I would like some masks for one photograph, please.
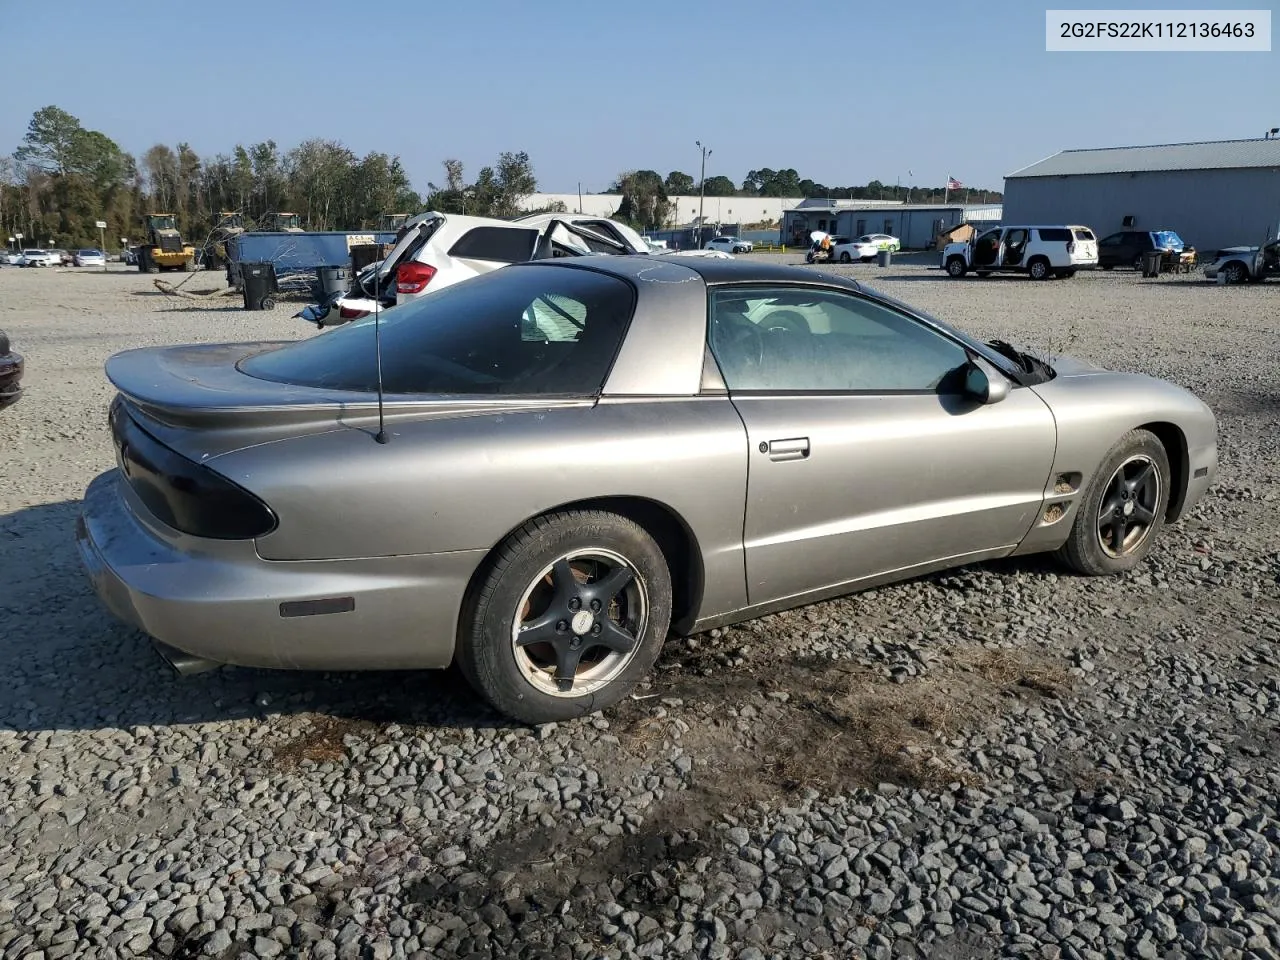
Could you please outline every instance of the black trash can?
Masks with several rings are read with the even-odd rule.
[[[892,259],[892,250],[884,249],[878,252],[877,258],[878,266],[883,267],[887,267],[891,265]]]
[[[1162,252],[1157,250],[1144,253],[1143,258],[1143,276],[1148,278],[1160,276]]]
[[[240,269],[243,287],[244,310],[272,310],[275,306],[274,296],[278,291],[278,282],[273,263],[268,262],[242,263]]]
[[[325,265],[316,268],[317,280],[317,299],[323,300],[334,294],[346,293],[350,285],[350,272],[348,267],[344,265]]]

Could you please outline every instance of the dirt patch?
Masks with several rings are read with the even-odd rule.
[[[844,661],[804,660],[773,664],[766,671],[751,663],[705,675],[706,654],[701,646],[693,648],[691,668],[672,670],[659,676],[660,704],[680,705],[673,710],[633,699],[618,710],[623,745],[635,754],[651,759],[678,744],[693,761],[694,780],[716,811],[730,813],[745,804],[777,801],[802,788],[839,792],[886,783],[912,788],[940,789],[950,784],[976,785],[980,777],[947,747],[947,741],[999,715],[1019,701],[1061,697],[1069,690],[1071,677],[1064,663],[1025,650],[961,648],[937,654],[913,668],[916,675]]]
[[[295,770],[302,762],[309,761],[319,764],[344,762],[348,756],[345,738],[351,736],[367,738],[375,736],[379,728],[375,722],[332,716],[315,715],[301,719],[306,728],[294,736],[279,742],[271,747],[273,764],[280,770]]]

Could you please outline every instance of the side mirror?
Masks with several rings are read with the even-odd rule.
[[[980,403],[986,405],[997,403],[1008,397],[1010,386],[1009,381],[987,362],[979,357],[972,357],[968,366],[965,377],[965,393]]]

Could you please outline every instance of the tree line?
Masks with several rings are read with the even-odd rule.
[[[0,242],[21,232],[24,245],[43,244],[67,248],[98,244],[97,221],[105,221],[107,246],[114,249],[120,237],[139,237],[141,218],[150,213],[172,213],[184,237],[199,244],[229,212],[238,214],[250,229],[273,213],[296,213],[309,230],[371,229],[382,214],[417,213],[426,210],[509,218],[521,214],[523,201],[539,189],[531,160],[526,152],[504,152],[469,181],[459,160],[445,160],[443,184],[429,183],[426,198],[415,191],[399,157],[376,151],[360,156],[336,140],[313,138],[285,151],[272,139],[202,158],[186,143],[153,145],[138,158],[125,151],[104,132],[86,129],[76,117],[54,105],[36,111],[22,140],[10,156],[0,156]],[[703,185],[706,196],[828,196],[841,199],[897,199],[927,202],[942,201],[943,189],[889,187],[875,180],[863,186],[832,187],[801,177],[795,169],[750,171],[740,186],[725,176],[709,176]],[[696,178],[678,170],[662,176],[653,170],[632,170],[619,175],[607,192],[623,195],[616,217],[646,231],[674,226],[672,196],[698,193]],[[983,190],[982,199],[998,200],[1001,194]]]

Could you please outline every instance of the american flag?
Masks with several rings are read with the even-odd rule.
[[[958,180],[953,177],[949,177],[947,187],[948,190],[956,190],[962,188],[963,184]]]

